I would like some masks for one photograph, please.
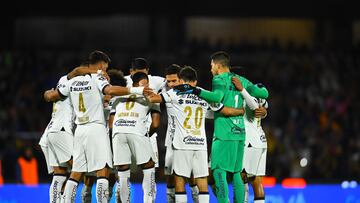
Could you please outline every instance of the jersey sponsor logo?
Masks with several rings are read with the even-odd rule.
[[[186,144],[193,145],[204,145],[205,140],[204,138],[200,138],[191,136],[187,136],[183,138],[183,142]]]
[[[79,92],[87,91],[91,90],[91,86],[87,86],[85,87],[70,87],[70,91],[72,92],[81,91]]]
[[[231,130],[232,133],[237,134],[244,134],[245,133],[245,129],[240,128],[236,127],[232,127]]]
[[[184,100],[183,99],[179,99],[178,102],[180,105],[184,103]]]
[[[115,122],[115,126],[119,126],[126,127],[124,126],[130,127],[134,127],[136,126],[136,122],[138,121],[132,120],[128,120],[120,119]]]

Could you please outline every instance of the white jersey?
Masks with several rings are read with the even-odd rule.
[[[191,94],[177,95],[172,88],[171,90],[161,94],[164,102],[168,103],[167,108],[172,115],[170,115],[169,121],[172,122],[170,126],[170,138],[173,137],[172,145],[175,149],[190,150],[207,150],[207,145],[205,129],[205,117],[206,113],[210,107],[208,103],[204,100],[195,95]]]
[[[52,116],[52,117],[47,127],[47,133],[52,132],[65,131],[71,134],[73,134],[73,120],[74,118],[73,111],[70,100],[69,98],[65,98],[65,99],[57,101],[53,103]],[[66,76],[62,76],[58,82],[57,87],[58,91],[59,90],[64,87],[65,87],[68,81]]]
[[[155,93],[159,93],[163,91],[166,87],[166,82],[165,78],[158,76],[156,76],[148,75],[149,82],[149,86]],[[127,87],[131,87],[133,86],[133,82],[131,78],[131,75],[126,75],[125,78],[127,82]]]
[[[60,93],[64,95],[70,97],[76,117],[75,122],[78,125],[89,123],[96,123],[105,125],[104,111],[103,102],[103,95],[102,91],[109,83],[102,75],[98,74],[89,74],[84,76],[78,76],[68,81],[67,85],[59,89]]]
[[[255,118],[254,115],[254,111],[252,111],[249,107],[245,106],[245,112],[244,121],[246,134],[245,145],[248,146],[250,145],[255,148],[267,148],[267,142],[266,137],[261,125],[261,118]],[[259,105],[265,107],[266,109],[268,104],[267,104],[266,100],[262,99],[256,99]]]
[[[148,115],[154,105],[148,101],[145,97],[137,95],[132,95],[124,97],[117,97],[115,101],[112,105],[112,114],[115,110],[113,125],[113,134],[120,133],[126,133],[135,134],[141,136],[147,135],[148,129],[147,123]]]
[[[166,90],[166,82],[165,78],[158,76],[156,76],[148,75],[149,83],[149,87],[156,93],[165,92]],[[131,80],[131,75],[124,76],[127,81],[127,87],[132,87],[133,83],[132,78]],[[152,121],[151,116],[149,113],[147,120],[148,118],[146,125],[150,128]],[[153,109],[159,112],[161,112],[160,105],[158,104],[154,104],[153,107]]]

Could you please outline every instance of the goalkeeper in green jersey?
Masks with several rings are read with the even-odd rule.
[[[211,153],[211,168],[215,181],[217,201],[227,203],[229,198],[228,184],[226,179],[227,173],[233,173],[233,178],[234,198],[236,202],[243,202],[244,196],[244,185],[240,174],[242,169],[245,135],[245,129],[243,116],[228,117],[218,112],[214,112],[214,135]],[[222,103],[226,106],[238,108],[243,106],[243,102],[245,99],[247,105],[253,110],[257,108],[257,103],[249,94],[245,89],[253,85],[250,81],[245,78],[230,72],[230,56],[225,52],[220,51],[215,53],[211,57],[211,71],[213,75],[212,86],[212,91],[208,91],[200,88],[187,85],[180,85],[175,87],[174,90],[178,92],[178,94],[194,94],[198,95],[205,100],[209,102]],[[232,82],[233,76],[239,79],[243,88],[239,92]],[[253,91],[266,97],[267,97],[268,93],[266,89],[255,88]]]

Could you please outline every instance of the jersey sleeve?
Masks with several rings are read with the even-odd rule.
[[[216,112],[221,111],[224,107],[225,106],[221,103],[210,103],[209,105],[209,109],[214,112]]]
[[[219,103],[222,101],[226,87],[226,83],[220,78],[217,77],[213,79],[212,84],[212,91],[211,91],[204,90],[202,89],[199,96],[205,100],[209,102],[212,102]]]
[[[62,97],[68,97],[70,93],[70,87],[69,80],[67,80],[67,77],[63,76],[59,81],[57,85],[57,89],[59,93],[60,93]]]
[[[238,76],[237,74],[238,79],[240,80],[242,84],[245,89],[253,85],[253,83],[244,77]]]
[[[163,102],[168,103],[173,103],[171,102],[176,101],[178,96],[176,94],[173,90],[170,90],[164,93],[161,93],[160,95],[162,98]]]
[[[160,113],[161,111],[160,104],[158,103],[151,104],[153,103],[151,103],[150,111],[153,112],[153,111],[158,112]]]
[[[149,82],[152,83],[153,83],[154,86],[153,87],[157,94],[158,93],[163,92],[163,89],[166,88],[166,83],[165,78],[158,76],[152,76],[151,79],[153,79]],[[152,84],[149,85],[152,86]]]
[[[109,83],[105,77],[100,74],[96,74],[95,81],[97,87],[102,93],[103,91],[103,90],[108,84],[109,86]]]

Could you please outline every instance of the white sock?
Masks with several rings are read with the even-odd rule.
[[[63,200],[64,198],[64,203],[73,203],[75,201],[77,188],[78,184],[78,182],[77,181],[70,178],[66,183],[66,187],[65,185]]]
[[[244,203],[248,203],[249,189],[248,183],[245,183],[244,186]]]
[[[96,184],[96,198],[98,203],[108,203],[109,195],[109,183],[107,179],[108,178],[100,177],[100,178],[98,177]]]
[[[209,197],[209,193],[208,192],[204,193],[205,192],[201,193],[198,195],[198,199],[199,203],[209,203],[209,199],[210,201]]]
[[[51,203],[60,203],[61,199],[61,191],[62,187],[66,180],[66,176],[64,175],[54,175],[51,183],[49,192],[50,200]]]
[[[167,202],[170,203],[175,203],[175,188],[173,187],[171,188],[167,187],[166,192],[167,198]]]
[[[190,187],[191,189],[193,202],[195,203],[199,203],[199,190],[197,186],[198,185],[195,185]]]
[[[151,203],[155,202],[156,192],[155,173],[155,168],[153,167],[154,168],[144,169],[143,170],[143,179],[142,186],[144,194],[144,203]]]
[[[254,203],[265,203],[265,199],[263,198],[264,199],[260,199],[254,200]]]
[[[187,203],[187,197],[186,192],[182,193],[175,193],[175,199],[176,203]]]
[[[88,185],[83,185],[82,192],[81,190],[81,195],[82,203],[91,203],[92,195],[92,187],[86,186]]]
[[[122,203],[129,203],[130,201],[130,186],[131,188],[130,181],[130,168],[129,170],[123,171],[118,171],[118,185],[119,189],[120,199]]]

